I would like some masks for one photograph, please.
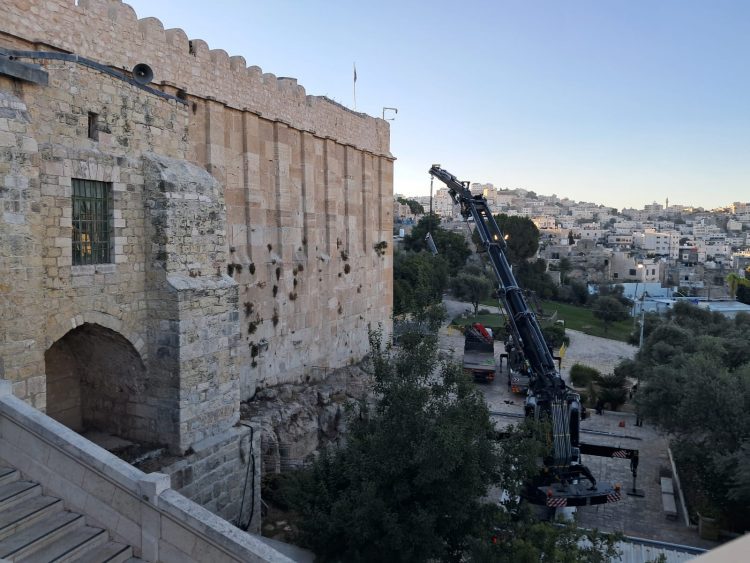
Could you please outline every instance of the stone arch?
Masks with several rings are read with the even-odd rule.
[[[99,325],[112,331],[121,334],[138,353],[144,362],[148,360],[147,347],[144,340],[138,335],[133,333],[125,324],[122,320],[115,316],[101,311],[88,311],[70,318],[66,317],[63,319],[57,318],[53,320],[47,332],[46,344],[48,349],[56,342],[62,338],[70,331],[86,323]]]
[[[72,429],[80,432],[91,430],[101,431],[133,440],[148,442],[153,435],[150,431],[155,424],[149,415],[147,370],[142,358],[133,344],[120,333],[99,324],[83,322],[53,343],[45,353],[45,363],[47,394],[47,414]]]

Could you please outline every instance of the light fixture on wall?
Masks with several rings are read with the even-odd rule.
[[[383,107],[382,114],[382,119],[391,121],[395,120],[395,117],[390,118],[386,118],[385,115],[386,111],[392,111],[396,114],[398,113],[398,109],[393,107]]]

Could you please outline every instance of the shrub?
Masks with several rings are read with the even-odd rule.
[[[620,374],[599,376],[597,383],[600,389],[599,398],[604,405],[609,404],[611,409],[616,411],[620,406],[626,402],[627,394],[627,382],[624,375]]]
[[[555,324],[542,328],[543,335],[548,346],[555,348],[559,348],[564,344],[569,345],[570,340],[568,336],[565,335],[565,330],[564,326],[558,324]]]
[[[574,386],[579,387],[585,387],[600,377],[600,372],[593,368],[580,364],[575,364],[571,367],[570,374],[571,380]]]

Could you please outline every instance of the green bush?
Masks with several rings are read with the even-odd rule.
[[[570,340],[568,336],[565,335],[565,329],[563,325],[558,324],[554,324],[542,328],[543,335],[548,346],[555,348],[560,348],[563,344],[568,345]]]
[[[610,409],[615,411],[626,402],[629,385],[625,376],[621,373],[617,374],[598,375],[592,379],[598,388],[597,399],[603,406],[609,405]]]
[[[615,411],[626,402],[627,392],[625,389],[609,388],[602,388],[599,394],[599,399],[606,408],[607,404],[611,410]]]
[[[593,381],[597,380],[600,376],[600,372],[593,368],[580,364],[575,364],[571,367],[570,374],[571,380],[574,386],[579,387],[586,387]]]

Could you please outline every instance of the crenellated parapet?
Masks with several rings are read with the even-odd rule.
[[[265,73],[257,66],[246,67],[246,60],[241,56],[231,56],[223,49],[212,49],[202,39],[190,39],[182,29],[165,29],[159,19],[151,17],[138,19],[133,7],[118,0],[50,0],[37,3],[26,0],[8,0],[3,3],[0,31],[35,43],[38,50],[56,48],[104,63],[118,69],[132,69],[136,63],[147,63],[154,71],[153,84],[177,88],[192,96],[213,99],[235,109],[251,111],[273,121],[280,121],[323,138],[330,136],[340,142],[377,155],[390,157],[389,124],[383,120],[352,111],[322,96],[308,95],[296,79]]]

